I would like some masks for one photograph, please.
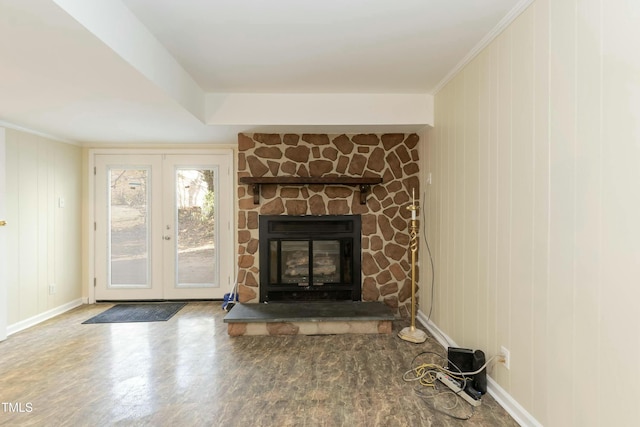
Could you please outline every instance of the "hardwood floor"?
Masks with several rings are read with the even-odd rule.
[[[261,426],[513,426],[518,424],[487,394],[469,421],[459,421],[434,411],[413,389],[424,391],[425,387],[402,380],[414,357],[424,351],[445,352],[432,338],[418,345],[399,340],[396,332],[406,324],[394,321],[394,333],[390,335],[271,336],[229,337],[223,319],[225,314],[218,303],[190,303],[167,322],[104,324],[80,324],[111,306],[104,304],[83,306],[34,327],[11,336],[0,345],[0,425],[104,426],[108,425]],[[444,410],[458,399],[449,392],[426,400]],[[471,413],[469,405],[460,400],[451,412],[461,416]]]

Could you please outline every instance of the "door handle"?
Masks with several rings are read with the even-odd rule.
[[[170,240],[171,238],[171,237],[166,235],[162,237],[164,238],[162,239],[166,240]]]
[[[0,220],[0,227],[6,226],[7,225],[6,221],[2,220]]]

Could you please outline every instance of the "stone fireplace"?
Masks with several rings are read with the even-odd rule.
[[[238,147],[238,291],[241,302],[264,302],[265,289],[264,262],[260,226],[261,217],[288,216],[294,217],[359,216],[361,221],[360,254],[360,269],[352,275],[360,278],[360,300],[365,301],[381,301],[393,309],[398,316],[406,317],[410,314],[411,292],[408,222],[411,214],[406,208],[410,201],[412,189],[420,195],[418,175],[418,136],[414,134],[367,134],[345,135],[309,134],[239,134]],[[256,187],[241,183],[239,179],[249,177],[337,177],[382,178],[382,182],[372,185],[366,196],[362,194],[364,188],[351,185],[300,184],[264,184],[259,187],[260,195],[255,195]],[[304,239],[308,245],[288,243],[273,249],[292,256],[291,260],[280,260],[280,273],[287,268],[287,261],[294,267],[307,261],[295,257],[296,252],[310,250],[309,239]],[[299,271],[291,270],[292,276],[278,279],[298,288],[298,293],[308,286],[302,275],[303,266]],[[344,249],[335,242],[316,246],[328,254]],[[329,291],[328,283],[320,280],[309,291],[320,293]],[[318,265],[331,262],[331,255],[324,259],[319,254]]]

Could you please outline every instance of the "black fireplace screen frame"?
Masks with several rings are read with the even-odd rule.
[[[361,215],[327,215],[317,216],[261,215],[259,219],[260,302],[278,301],[361,300]],[[282,278],[281,271],[273,272],[273,268],[282,268],[281,251],[281,243],[292,241],[307,242],[310,250],[313,246],[312,242],[333,241],[340,242],[341,257],[339,278],[337,282],[328,283],[314,282],[313,277],[309,278],[309,283],[272,283],[272,276]],[[269,262],[273,244],[277,247],[278,261],[274,263]],[[313,253],[309,253],[309,271],[312,276]],[[342,254],[347,249],[351,254]]]

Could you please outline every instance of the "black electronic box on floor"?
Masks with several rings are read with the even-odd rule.
[[[484,353],[480,350],[474,350],[463,348],[448,347],[447,356],[448,362],[447,369],[453,373],[459,372],[463,373],[474,372],[481,368],[486,362]],[[463,375],[467,379],[464,391],[469,395],[475,399],[480,399],[481,396],[487,392],[487,388],[486,367],[478,373],[473,375]]]

